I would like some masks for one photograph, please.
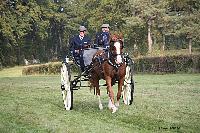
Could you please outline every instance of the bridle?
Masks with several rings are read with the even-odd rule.
[[[109,50],[108,51],[107,55],[108,59],[108,63],[115,68],[118,69],[118,67],[120,67],[124,62],[123,52],[121,51],[123,48],[123,41],[120,39],[118,39],[114,41],[111,41]],[[120,43],[120,53],[115,53],[116,51],[116,47],[114,46],[115,42],[116,44],[117,42]],[[122,60],[122,62],[118,64],[116,60],[117,60],[117,56],[121,56]]]

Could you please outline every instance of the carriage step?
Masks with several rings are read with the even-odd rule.
[[[82,79],[81,81],[88,81],[88,78],[84,78],[86,79]]]
[[[81,77],[78,75],[79,76],[76,75],[73,77]]]
[[[79,90],[80,88],[80,86],[79,86],[73,87],[72,91],[73,90]],[[91,87],[89,86],[81,86],[82,87]]]
[[[76,84],[82,81],[90,81],[87,79],[82,79],[80,80],[72,81],[73,84]]]
[[[83,87],[91,87],[89,86],[80,86]]]
[[[103,84],[102,86],[107,86],[107,84]]]

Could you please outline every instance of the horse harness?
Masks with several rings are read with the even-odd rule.
[[[105,51],[98,55],[95,55],[94,58],[100,65],[104,63],[105,61],[109,62],[107,63],[112,66],[118,71],[118,68],[123,64],[125,60],[123,54],[116,54],[115,56],[120,55],[122,56],[122,62],[120,64],[116,64],[114,60],[113,62],[113,58],[115,61],[115,59],[114,55],[109,50],[105,50]]]

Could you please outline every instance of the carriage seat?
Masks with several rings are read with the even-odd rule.
[[[90,48],[84,49],[83,58],[85,67],[86,66],[92,65],[91,64],[94,54],[97,54],[95,53],[99,50],[104,50],[104,48],[100,47],[96,47],[94,48]]]

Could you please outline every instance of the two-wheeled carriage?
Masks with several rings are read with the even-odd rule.
[[[64,105],[66,110],[71,110],[73,107],[73,91],[76,90],[77,90],[83,87],[91,87],[89,86],[84,86],[86,85],[82,83],[84,82],[88,82],[90,79],[90,75],[88,74],[92,71],[93,67],[93,63],[92,60],[93,56],[100,48],[87,48],[89,49],[84,49],[84,62],[87,67],[86,67],[85,71],[81,72],[80,68],[79,70],[79,74],[75,76],[72,77],[72,69],[73,65],[78,66],[79,69],[80,67],[80,65],[73,59],[71,62],[67,56],[65,59],[62,63],[61,72],[61,87]],[[133,70],[134,64],[132,60],[128,55],[129,54],[123,54],[123,57],[125,61],[126,67],[126,73],[124,83],[122,89],[123,89],[122,93],[123,101],[126,105],[131,105],[133,101],[134,85]]]

